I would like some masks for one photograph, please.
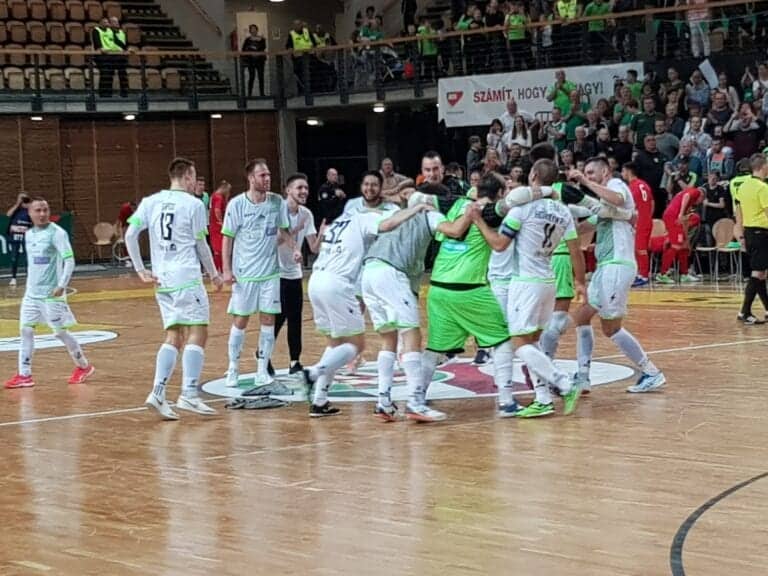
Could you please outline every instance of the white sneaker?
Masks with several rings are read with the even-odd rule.
[[[17,280],[14,278],[12,278],[9,283],[10,288],[11,287],[13,287],[17,286]]]
[[[208,415],[216,414],[216,410],[207,405],[198,397],[187,397],[182,395],[177,398],[176,405],[176,409],[197,413],[197,414]]]
[[[415,406],[409,403],[406,407],[406,418],[413,421],[426,423],[442,421],[446,419],[446,414],[437,410],[432,409],[424,405]]]
[[[239,374],[237,371],[229,369],[226,374],[226,387],[233,388],[237,388],[239,385]]]
[[[164,420],[178,420],[179,416],[172,410],[169,403],[165,399],[161,399],[153,393],[150,393],[145,402],[146,406],[153,408],[157,411]]]
[[[254,378],[254,385],[257,386],[272,384],[275,379],[267,374],[257,374]]]

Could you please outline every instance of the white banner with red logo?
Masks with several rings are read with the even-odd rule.
[[[494,118],[499,118],[506,110],[506,102],[514,97],[518,104],[518,110],[533,114],[551,111],[553,104],[547,100],[547,95],[555,83],[555,68],[520,72],[440,79],[438,84],[439,120],[444,120],[447,127],[489,125]],[[642,82],[643,65],[640,61],[607,65],[564,68],[566,79],[578,85],[593,105],[601,98],[611,98],[616,80],[626,78],[627,70],[636,70]]]

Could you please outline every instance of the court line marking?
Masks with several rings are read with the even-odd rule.
[[[709,510],[728,497],[742,489],[758,481],[768,477],[768,472],[764,472],[737,484],[725,490],[704,503],[691,513],[681,525],[675,535],[670,550],[670,567],[673,576],[684,576],[686,574],[683,563],[683,547],[689,532],[700,518]]]
[[[93,418],[139,412],[149,410],[145,405],[138,407],[126,408],[95,412],[75,414],[6,422],[0,422],[0,428],[14,426],[18,426],[30,424],[38,424],[78,419],[83,418]],[[689,351],[764,343],[768,342],[768,338],[761,338],[759,339],[745,340],[679,347],[648,351],[648,355],[662,354],[685,351]],[[612,355],[595,358],[592,360],[599,361],[624,358],[623,354]],[[215,403],[224,402],[230,400],[229,398],[218,398],[205,401],[208,403]]]

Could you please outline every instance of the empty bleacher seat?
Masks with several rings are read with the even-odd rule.
[[[25,90],[25,85],[24,72],[21,68],[15,67],[6,67],[3,69],[3,73],[6,88],[10,90]]]
[[[141,40],[142,36],[141,30],[138,25],[134,24],[125,24],[123,27],[126,34],[126,40],[127,44],[133,46],[137,46],[141,44]]]
[[[115,17],[122,20],[122,9],[120,3],[115,1],[105,1],[103,4],[104,11],[108,17]]]
[[[68,87],[72,90],[85,90],[85,77],[83,71],[79,68],[69,67],[64,70],[65,77]]]
[[[26,0],[8,0],[8,8],[10,13],[10,17],[17,20],[26,20],[28,17],[28,9]]]
[[[164,68],[161,73],[164,85],[167,90],[177,91],[181,91],[181,78],[180,74],[178,70],[174,68]]]
[[[66,6],[63,0],[47,0],[48,18],[54,21],[65,22],[67,19],[67,13]]]
[[[9,15],[7,3],[7,0],[0,0],[0,20],[7,20]]]
[[[145,72],[147,87],[148,90],[162,90],[162,78],[161,74],[159,70],[154,68],[146,68]]]
[[[47,41],[47,34],[45,26],[42,22],[36,21],[29,21],[26,25],[28,34],[28,38],[31,42],[43,44]]]
[[[80,22],[69,22],[65,25],[65,29],[69,38],[69,42],[72,44],[76,44],[81,45],[85,44],[85,32],[83,26]]]
[[[128,84],[129,90],[138,91],[142,89],[141,69],[131,67],[126,69],[128,80]]]
[[[68,12],[70,20],[75,21],[84,21],[86,16],[82,0],[66,0],[66,8]]]
[[[162,65],[161,55],[157,54],[149,54],[144,56],[145,60],[145,66],[150,67],[156,68],[160,68]],[[157,52],[159,49],[155,47],[148,46],[144,48],[144,51],[152,51]]]
[[[8,21],[6,25],[9,38],[12,43],[17,43],[21,44],[26,43],[27,39],[27,29],[24,23],[16,20],[11,20],[13,21]]]
[[[46,23],[49,42],[56,44],[65,44],[67,40],[67,36],[65,26],[62,22],[54,21],[50,21]]]
[[[16,53],[12,54],[6,54],[6,60],[11,66],[16,67],[22,67],[26,65],[27,60],[27,56],[22,53]],[[9,44],[4,47],[9,50],[24,50],[24,46],[17,44]]]
[[[72,67],[84,67],[86,62],[85,56],[86,55],[82,54],[83,48],[77,45],[67,45],[64,49],[68,52],[80,52],[80,54],[75,53],[75,54],[70,53],[68,56],[69,65]]]
[[[47,62],[49,66],[57,67],[62,68],[66,65],[66,58],[64,54],[61,46],[57,45],[52,45],[50,44],[45,47],[46,51],[50,52],[52,53],[47,54]],[[56,52],[55,54],[51,52]]]
[[[104,16],[104,11],[101,2],[97,0],[86,0],[84,4],[85,11],[86,11],[88,20],[95,22],[100,21]]]
[[[45,70],[44,76],[45,78],[45,84],[48,89],[56,91],[64,91],[67,87],[66,79],[63,71],[59,69],[50,68]]]
[[[0,23],[0,44],[4,44],[7,42],[8,38],[8,34],[6,26],[1,22]]]
[[[44,21],[48,18],[48,11],[47,6],[45,0],[27,0],[29,15],[33,20]]]
[[[38,82],[40,82],[40,88],[41,90],[45,88],[45,78],[44,73],[42,69],[30,68],[26,68],[24,71],[24,75],[26,80],[26,84],[33,90],[36,90]]]

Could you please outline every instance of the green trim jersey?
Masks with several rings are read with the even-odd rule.
[[[234,245],[232,251],[232,271],[238,282],[259,282],[279,276],[278,243],[278,229],[288,229],[290,225],[286,201],[279,195],[267,191],[263,202],[253,202],[246,191],[236,197],[228,203],[223,224],[222,234],[234,239]]]
[[[597,233],[595,251],[598,266],[609,264],[622,264],[636,267],[635,254],[635,233],[632,224],[626,221],[598,218],[596,222]],[[624,201],[619,207],[631,212],[635,210],[634,200],[626,184],[618,178],[612,178],[605,186],[611,190],[620,194]],[[591,217],[590,221],[595,224],[595,217]]]
[[[74,257],[72,249],[67,232],[55,223],[50,223],[42,228],[34,227],[29,229],[25,234],[25,250],[27,257],[27,279],[25,297],[37,299],[43,299],[51,297],[51,293],[58,287],[60,275],[64,260]]]
[[[551,256],[561,240],[569,241],[577,238],[574,221],[569,209],[561,201],[543,198],[521,206],[512,207],[501,226],[500,233],[514,240],[509,272],[511,281],[538,282],[553,283],[555,279],[551,264]]]
[[[368,211],[355,214],[343,214],[337,218],[333,222],[324,232],[318,256],[313,266],[313,271],[324,271],[341,277],[351,284],[356,285],[360,278],[362,265],[368,246],[379,233],[378,224],[393,213],[384,214],[374,211]]]
[[[432,283],[470,285],[487,285],[487,278],[488,266],[492,251],[478,228],[473,224],[462,239],[452,239],[438,233],[437,237],[441,242],[441,246],[433,266],[431,279]],[[459,198],[453,205],[446,215],[446,220],[452,222],[460,218],[472,201],[466,198]]]
[[[207,221],[205,205],[191,194],[180,190],[162,190],[143,199],[134,214],[127,221],[140,230],[148,230],[151,254],[152,272],[159,282],[159,292],[168,292],[182,289],[202,282],[201,265],[196,246],[198,240],[204,239],[207,234]]]

